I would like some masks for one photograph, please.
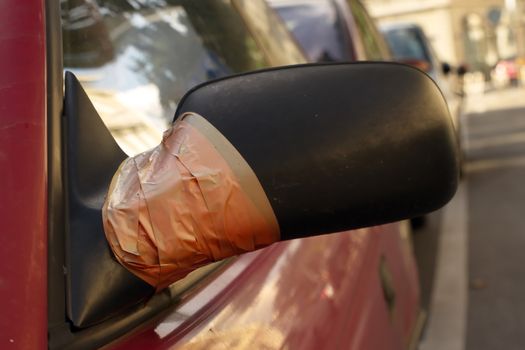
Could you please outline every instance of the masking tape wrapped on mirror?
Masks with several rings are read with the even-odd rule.
[[[177,120],[165,134],[160,145],[153,149],[125,160],[114,175],[103,209],[103,222],[106,236],[111,248],[119,262],[134,274],[159,290],[182,278],[195,269],[208,263],[263,247],[279,240],[279,227],[271,206],[256,176],[247,163],[223,135],[201,116],[193,113],[187,113]]]

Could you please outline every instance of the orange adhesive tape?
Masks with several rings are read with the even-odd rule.
[[[277,221],[266,196],[254,173],[242,157],[220,132],[199,115],[189,113],[181,117],[164,135],[161,144],[153,149],[125,160],[114,175],[103,209],[103,224],[107,239],[118,261],[134,274],[159,290],[182,278],[200,266],[235,255],[264,247],[279,240],[279,230]]]

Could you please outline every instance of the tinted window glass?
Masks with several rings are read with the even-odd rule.
[[[416,59],[426,61],[430,61],[430,57],[425,47],[424,40],[421,34],[414,28],[400,28],[398,29],[390,29],[385,31],[385,35],[388,43],[393,54],[396,59]]]
[[[347,60],[351,60],[352,56],[350,50],[349,40],[346,34],[346,30],[338,15],[338,13],[333,3],[326,1],[308,2],[301,4],[280,4],[275,0],[272,4],[304,50],[310,61],[317,62],[325,62]]]
[[[202,82],[234,73],[258,69],[267,65],[267,60],[250,35],[238,13],[228,0],[192,0],[182,1],[146,0],[108,0],[96,2],[89,0],[68,0],[62,3],[64,62],[65,69],[72,70],[79,78],[101,116],[123,149],[128,153],[137,153],[159,142],[161,132],[171,120],[179,100],[188,89]]]
[[[305,54],[297,44],[295,39],[289,31],[280,17],[269,6],[266,2],[268,0],[232,0],[232,2],[241,15],[250,31],[256,38],[259,45],[264,51],[272,65],[278,66],[302,63],[306,63],[307,61]]]

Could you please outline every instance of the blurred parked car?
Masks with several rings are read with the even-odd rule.
[[[500,88],[508,86],[517,86],[522,79],[523,75],[525,71],[525,60],[514,57],[513,58],[503,59],[496,64],[492,70],[491,75],[492,82],[496,88]]]
[[[395,60],[399,62],[412,65],[427,73],[438,85],[445,97],[452,115],[454,124],[459,133],[460,124],[459,119],[461,112],[462,96],[461,91],[462,89],[458,80],[451,81],[452,68],[448,63],[440,61],[431,44],[421,27],[412,23],[395,23],[397,24],[382,25],[381,29],[388,43]]]
[[[3,54],[0,60],[0,104],[4,110],[0,119],[0,167],[2,171],[0,216],[3,226],[0,242],[0,297],[3,302],[3,314],[0,318],[0,349],[161,349],[174,348],[195,349],[240,348],[291,349],[343,348],[356,349],[402,349],[415,346],[422,328],[417,271],[406,230],[398,222],[341,233],[277,243],[267,248],[205,266],[159,293],[118,264],[111,253],[102,230],[101,208],[109,182],[124,154],[116,145],[113,137],[131,155],[159,143],[160,131],[169,125],[186,92],[202,82],[268,67],[303,63],[307,60],[276,14],[261,0],[190,0],[186,1],[78,0],[7,0],[0,3]],[[450,165],[439,169],[450,191],[418,191],[424,196],[436,197],[435,206],[453,193],[454,156],[445,119],[443,128],[414,130],[405,127],[385,138],[365,135],[356,154],[377,168],[418,173],[405,164],[411,157],[394,157],[388,152],[375,153],[377,144],[391,138],[395,147],[416,158],[417,147],[407,147],[395,137],[408,134],[407,141],[426,142],[415,131],[438,137],[431,154],[425,153],[426,160],[436,159]],[[385,49],[360,3],[349,1],[356,25],[348,28],[353,35],[352,59],[382,59]],[[375,213],[378,201],[365,193],[355,221],[373,212],[381,223],[400,219],[396,204]],[[411,183],[392,186],[388,201],[405,200],[417,187],[410,176]],[[377,131],[386,124],[369,117],[359,124]],[[412,79],[428,79],[409,67],[405,73]],[[433,90],[431,102],[444,107],[441,96]],[[358,92],[366,81],[361,77],[350,85]],[[380,78],[382,64],[366,68]],[[311,172],[336,177],[322,169],[312,167]],[[391,177],[372,171],[362,177]],[[369,107],[383,107],[385,102],[373,100]],[[303,95],[295,93],[280,97],[284,107],[288,97]],[[236,106],[246,102],[230,97]],[[435,172],[422,178],[421,187]],[[336,53],[319,51],[325,58]],[[346,139],[329,140],[334,146]],[[344,180],[350,184],[356,179],[350,176]],[[292,188],[298,184],[290,183],[280,187]],[[64,86],[63,71],[69,72]],[[208,101],[213,106],[223,99]],[[406,108],[419,101],[407,101]],[[275,155],[267,154],[268,164]],[[445,113],[430,111],[440,117]]]

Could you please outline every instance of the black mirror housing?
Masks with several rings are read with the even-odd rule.
[[[186,112],[194,112],[203,116],[227,138],[251,166],[261,183],[275,213],[281,230],[281,239],[288,239],[381,224],[422,215],[441,207],[454,195],[457,186],[459,170],[456,139],[446,103],[436,84],[426,74],[409,66],[393,63],[364,62],[348,64],[299,65],[249,73],[205,83],[188,92],[179,105],[175,118]]]

